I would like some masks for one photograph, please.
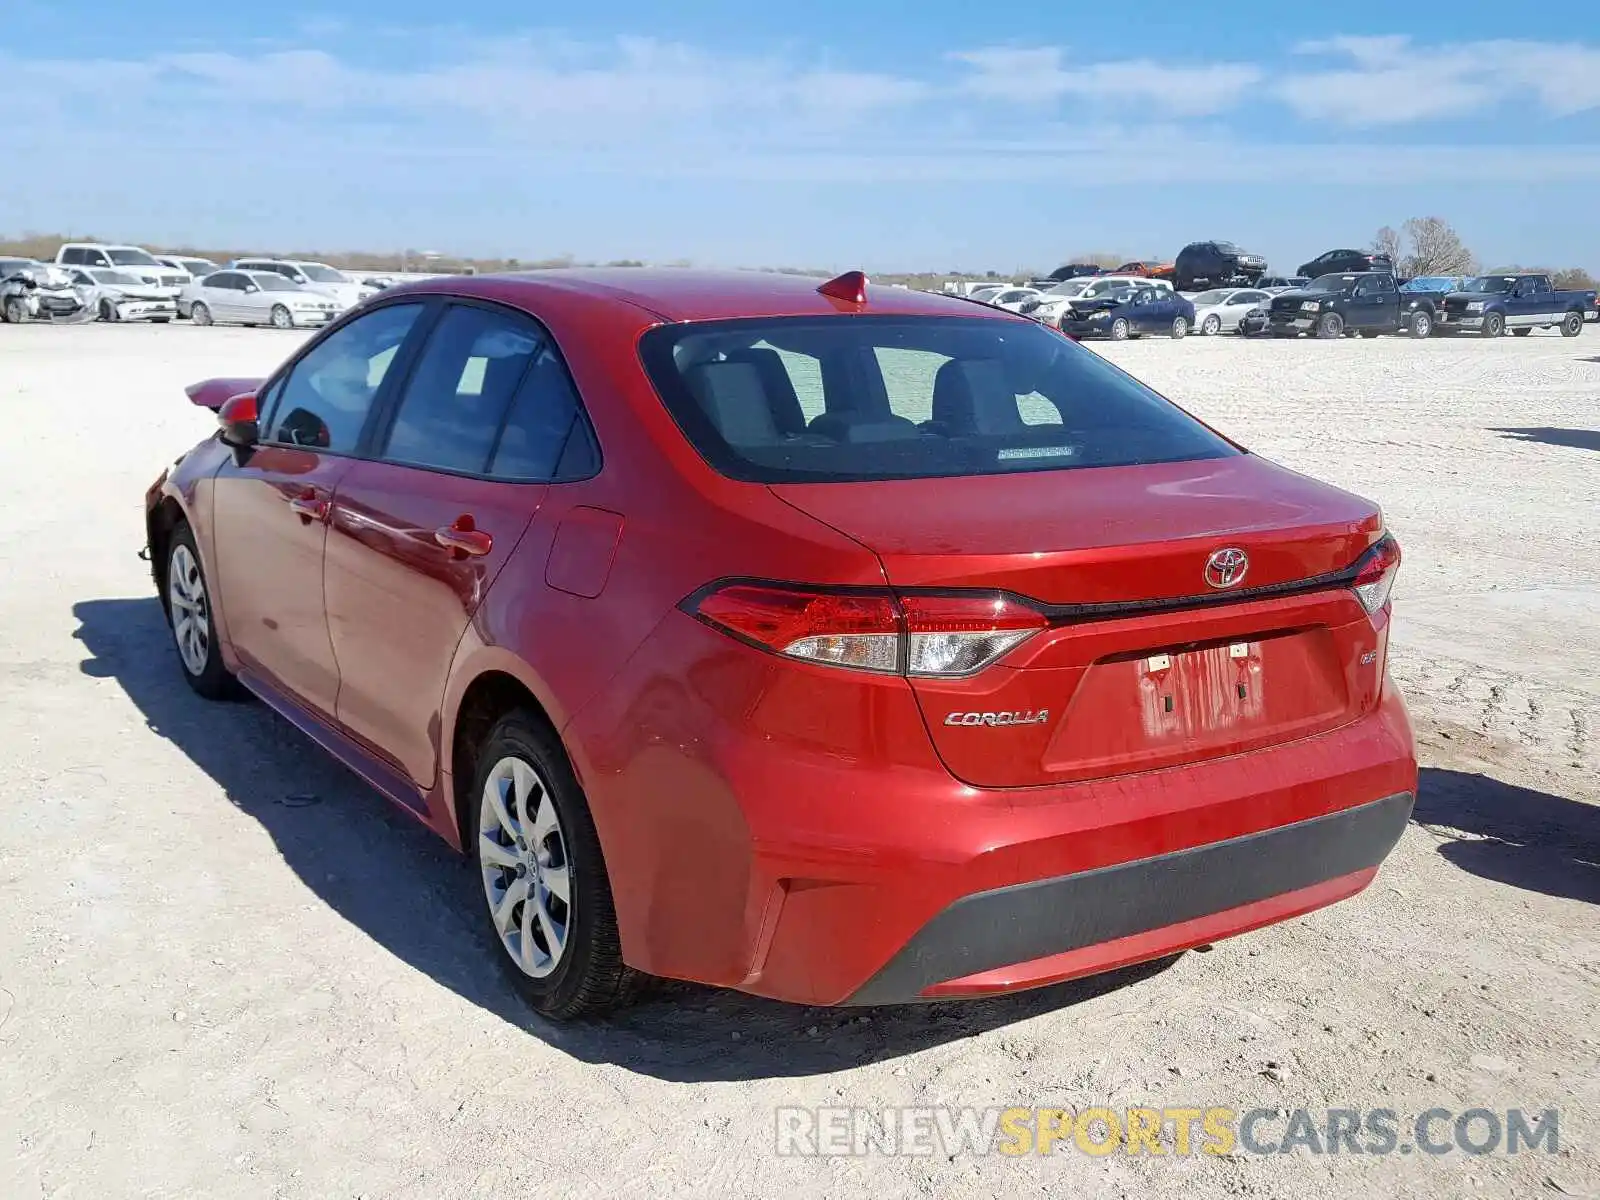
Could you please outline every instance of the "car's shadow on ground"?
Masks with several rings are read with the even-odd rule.
[[[1505,437],[1528,442],[1600,451],[1600,430],[1573,429],[1550,427],[1495,428],[1489,430]]]
[[[1414,820],[1447,837],[1438,852],[1454,865],[1484,878],[1539,893],[1600,904],[1600,806],[1509,784],[1486,776],[1426,767],[1422,772]]]
[[[693,985],[653,984],[636,1004],[599,1023],[558,1025],[534,1017],[505,981],[477,923],[483,899],[475,873],[434,835],[383,799],[263,704],[208,704],[185,685],[157,599],[86,600],[74,606],[87,676],[115,680],[139,709],[151,731],[171,742],[217,783],[232,804],[267,830],[285,862],[318,897],[393,955],[465,998],[582,1061],[604,1062],[672,1081],[731,1080],[826,1074],[964,1039],[1129,986],[1170,967],[1174,958],[1055,987],[992,1000],[873,1009],[808,1009]]]

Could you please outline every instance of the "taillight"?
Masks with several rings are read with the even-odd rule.
[[[786,584],[740,582],[714,587],[683,605],[687,611],[709,625],[769,652],[817,663],[862,670],[918,676],[963,676],[987,666],[1049,624],[1041,613],[1022,602],[998,593],[948,594],[861,589],[844,592]]]
[[[999,594],[981,597],[907,593],[900,597],[908,636],[906,673],[912,675],[967,675],[992,662],[1049,624],[1043,615],[1031,607]]]
[[[1356,573],[1352,587],[1367,612],[1374,615],[1388,603],[1401,559],[1400,547],[1392,535],[1387,534],[1365,552],[1356,565]]]

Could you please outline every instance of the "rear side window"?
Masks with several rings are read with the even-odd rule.
[[[773,483],[960,476],[1216,458],[1240,453],[1232,445],[1099,356],[1035,324],[991,319],[868,316],[745,320],[662,325],[641,339],[643,363],[664,403],[689,441],[716,470],[735,479]]]
[[[428,468],[525,481],[542,481],[591,475],[595,456],[575,390],[563,364],[543,330],[524,318],[473,306],[451,306],[428,337],[399,403],[383,457],[390,461]]]

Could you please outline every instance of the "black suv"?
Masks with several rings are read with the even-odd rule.
[[[1213,287],[1233,285],[1254,286],[1265,272],[1267,264],[1263,256],[1247,253],[1228,241],[1203,241],[1189,244],[1180,251],[1175,261],[1173,286],[1180,291],[1191,291],[1201,287]]]
[[[1076,278],[1101,275],[1104,271],[1102,267],[1091,264],[1066,264],[1051,272],[1049,279],[1054,282],[1063,282]]]
[[[1393,260],[1387,255],[1351,249],[1333,249],[1300,266],[1297,273],[1313,279],[1331,274],[1374,272],[1394,272]]]

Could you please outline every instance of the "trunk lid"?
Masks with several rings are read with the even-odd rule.
[[[920,480],[771,486],[778,497],[874,550],[895,588],[996,589],[1027,598],[1043,608],[1052,624],[988,668],[966,678],[911,678],[930,735],[951,773],[978,787],[1025,787],[1151,770],[1309,736],[1354,719],[1376,704],[1382,678],[1387,616],[1369,617],[1341,576],[1382,534],[1382,518],[1375,504],[1248,454],[1179,463]],[[1222,589],[1206,579],[1210,556],[1223,549],[1242,550],[1249,560],[1242,578]]]

